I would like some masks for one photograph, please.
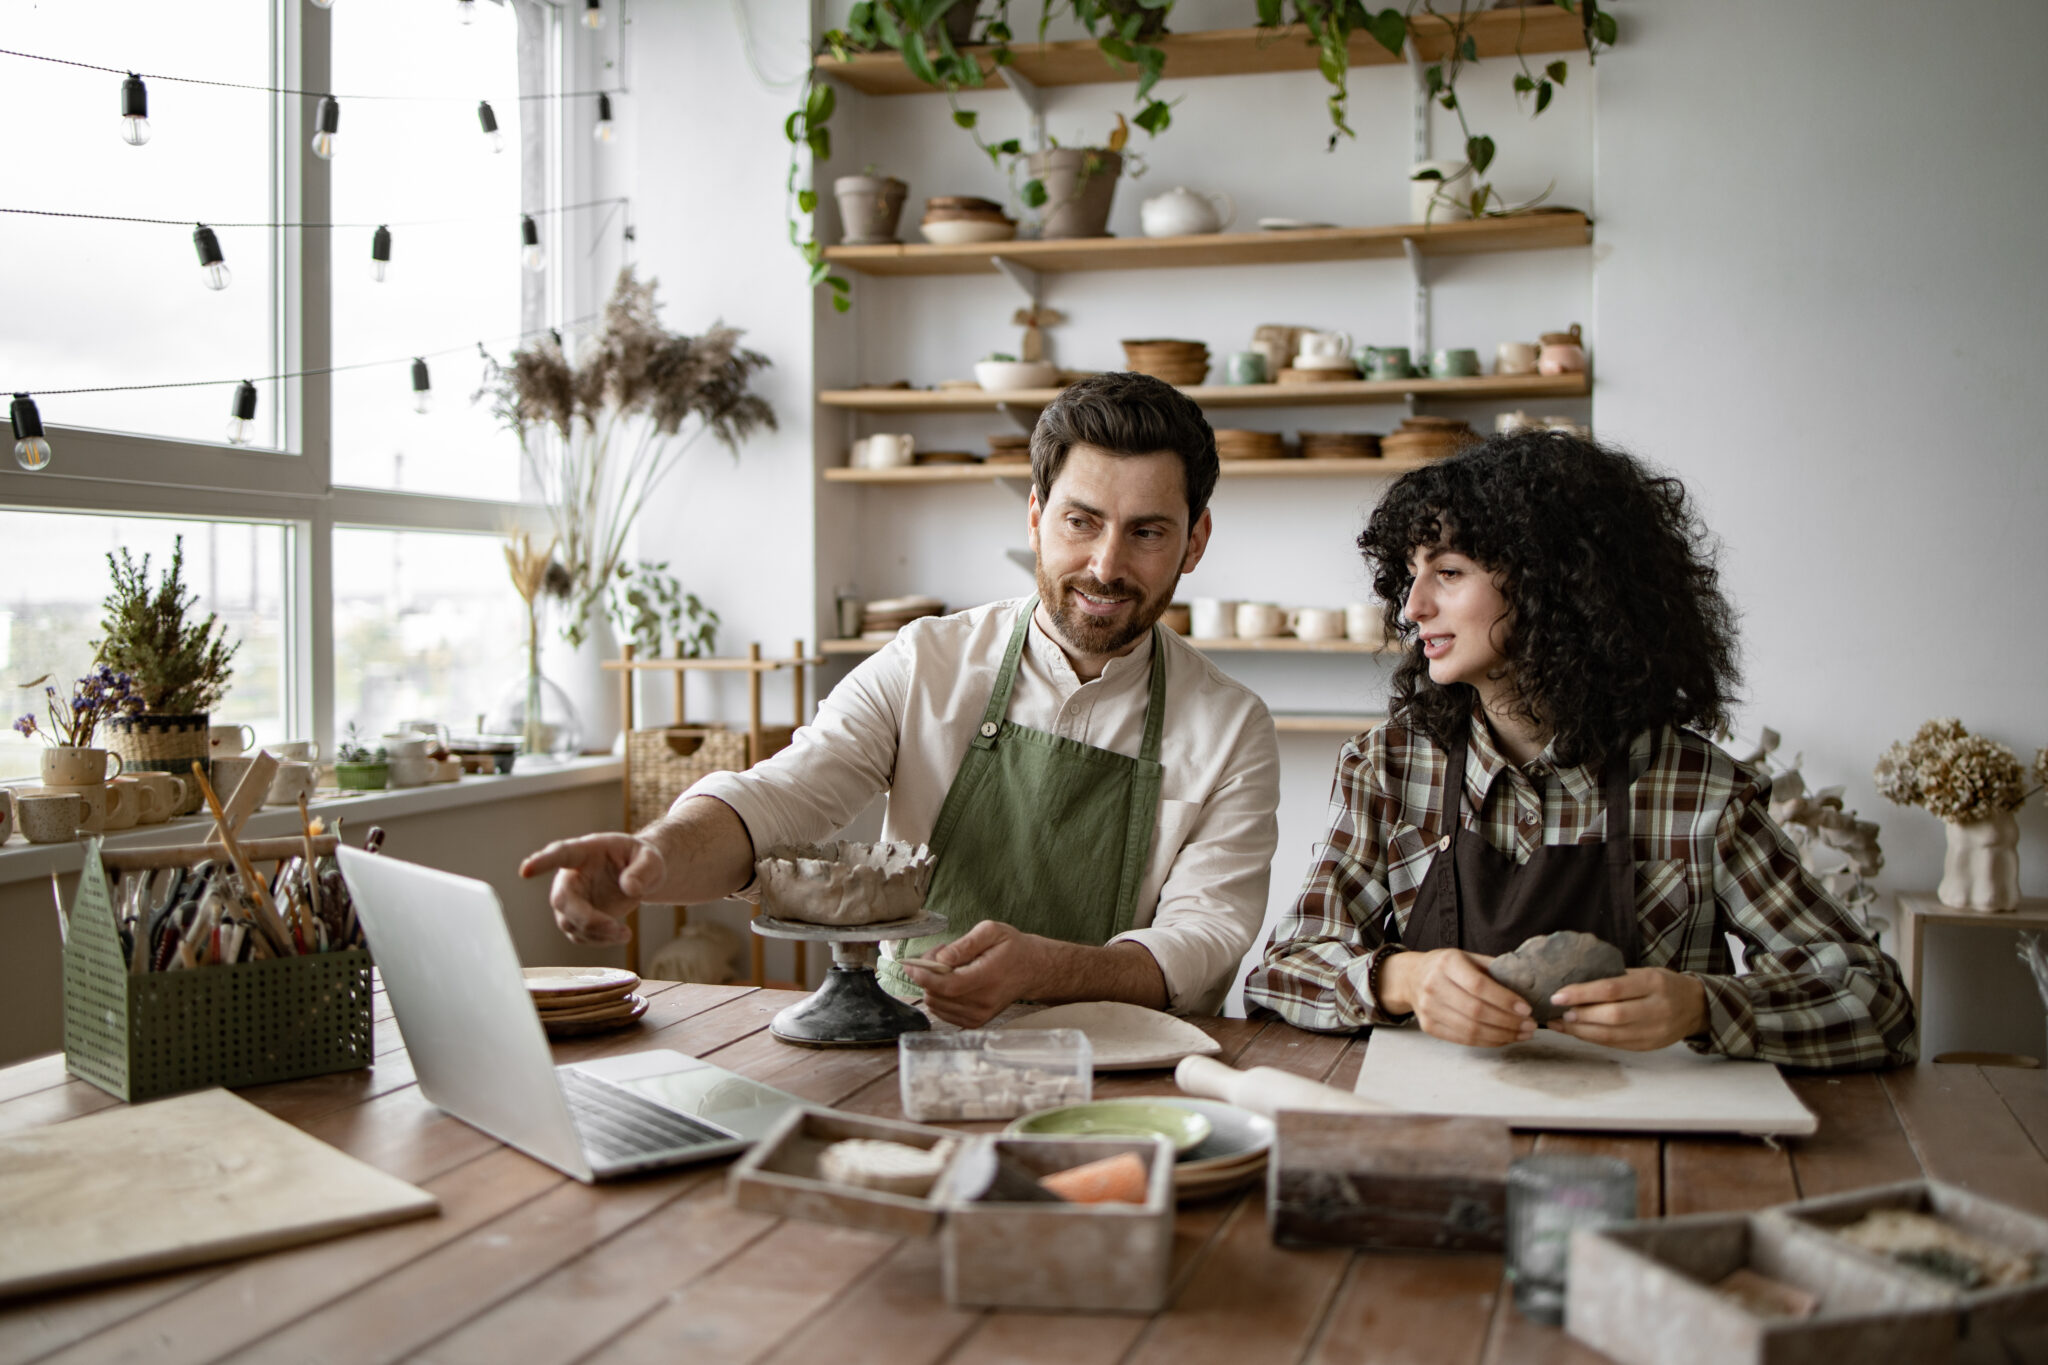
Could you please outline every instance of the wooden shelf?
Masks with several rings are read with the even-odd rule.
[[[1306,641],[1288,637],[1253,639],[1189,639],[1190,643],[1206,652],[1237,652],[1344,655],[1369,655],[1392,651],[1346,640],[1332,641]],[[876,652],[889,641],[866,639],[837,639],[820,642],[820,652],[825,655],[864,656]]]
[[[892,485],[914,485],[988,483],[1007,479],[1030,480],[1031,466],[1024,462],[987,463],[934,465],[882,469],[826,468],[822,476],[829,482]],[[1430,460],[1406,458],[1286,459],[1221,461],[1219,466],[1222,477],[1301,478],[1352,477],[1391,477],[1429,464]]]
[[[1121,237],[1010,241],[947,245],[921,243],[826,247],[825,258],[833,264],[873,276],[921,276],[994,273],[998,258],[1044,272],[1207,267],[1401,258],[1409,241],[1426,257],[1582,247],[1591,243],[1590,220],[1576,210],[1433,224],[1404,224],[1203,234],[1165,238]]]
[[[1590,394],[1590,376],[1581,373],[1552,376],[1530,375],[1490,375],[1443,380],[1341,381],[1302,384],[1204,385],[1184,387],[1180,390],[1205,408],[1286,408],[1403,402],[1411,396],[1419,398],[1488,400],[1510,398],[1577,398]],[[816,397],[821,406],[884,414],[993,412],[1004,406],[1042,409],[1058,394],[1056,388],[996,391],[975,388],[939,390],[868,388],[820,391]]]
[[[1319,52],[1299,26],[1280,29],[1226,29],[1164,35],[1156,44],[1166,52],[1164,79],[1316,70]],[[1525,55],[1583,51],[1581,18],[1552,5],[1530,6],[1520,9],[1486,11],[1473,17],[1468,30],[1481,58],[1507,56],[1515,51],[1518,34]],[[1092,38],[1074,41],[1010,44],[1015,69],[1039,87],[1136,81],[1135,68],[1110,64]],[[817,70],[863,93],[885,95],[936,93],[911,75],[897,52],[856,54],[843,63],[827,53],[816,58]],[[1421,16],[1410,21],[1414,47],[1425,63],[1447,54],[1449,23]],[[1362,31],[1350,36],[1350,66],[1394,65],[1403,61]],[[989,86],[1004,85],[1000,71],[984,51],[980,62]]]
[[[1367,714],[1346,715],[1340,714],[1298,714],[1276,713],[1272,717],[1277,731],[1284,734],[1327,734],[1348,737],[1374,729],[1385,722],[1386,716]]]

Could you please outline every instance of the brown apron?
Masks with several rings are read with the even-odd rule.
[[[1488,956],[1509,953],[1530,937],[1571,929],[1595,935],[1619,948],[1628,967],[1640,966],[1640,937],[1636,908],[1627,748],[1610,755],[1602,778],[1607,810],[1606,839],[1600,844],[1541,845],[1520,867],[1476,831],[1462,833],[1460,815],[1464,803],[1468,732],[1461,732],[1451,752],[1444,805],[1446,832],[1399,940],[1416,951],[1453,947]]]

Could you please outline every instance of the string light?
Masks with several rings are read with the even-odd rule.
[[[257,390],[252,382],[243,379],[238,385],[233,398],[230,417],[227,427],[227,439],[230,444],[241,446],[250,444],[253,436],[252,427],[257,412]]]
[[[411,374],[411,383],[414,396],[414,410],[420,414],[427,414],[432,406],[432,393],[428,366],[425,358],[417,357],[412,361]]]
[[[324,10],[328,10],[332,8],[335,0],[309,0],[314,7]]]
[[[527,270],[537,273],[543,270],[546,264],[546,251],[540,241],[536,222],[531,215],[521,214],[522,263]]]
[[[121,92],[122,138],[131,146],[142,146],[150,140],[151,131],[147,116],[147,96],[145,84],[140,77],[131,72],[123,82]]]
[[[313,153],[323,159],[330,159],[334,156],[339,117],[338,99],[331,95],[323,95],[318,106],[316,122],[317,129],[310,145]]]
[[[477,111],[478,120],[483,132],[489,138],[493,153],[502,153],[505,143],[504,136],[500,130],[491,104],[486,100],[478,102]]]
[[[217,237],[213,230],[202,223],[194,227],[193,240],[203,272],[203,280],[208,288],[217,291],[227,289],[232,277]]]
[[[46,467],[51,461],[51,449],[45,436],[41,418],[34,400],[27,393],[18,393],[13,396],[10,414],[12,431],[16,441],[14,452],[18,463],[24,470],[37,471]]]
[[[598,118],[593,130],[594,140],[601,143],[611,143],[614,138],[614,127],[612,105],[608,94],[600,93],[598,97]]]
[[[386,281],[391,255],[392,237],[387,225],[379,225],[373,233],[372,250],[371,254],[373,279],[380,283]]]
[[[583,18],[584,25],[593,30],[602,28],[605,23],[605,16],[601,6],[601,0],[586,0],[586,7]]]

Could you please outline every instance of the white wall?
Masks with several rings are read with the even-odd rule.
[[[1583,321],[1593,342],[1599,430],[1683,474],[1727,547],[1728,587],[1746,616],[1748,723],[1778,727],[1817,783],[1848,782],[1851,803],[1884,823],[1886,889],[1931,887],[1939,868],[1940,828],[1926,814],[1884,806],[1867,779],[1875,754],[1931,715],[1948,713],[2029,753],[2048,737],[2041,699],[2044,474],[2027,444],[2026,382],[2044,365],[2043,162],[2025,69],[2048,34],[2048,8],[2018,0],[1936,10],[1895,1],[1700,5],[1641,0],[1623,7],[1624,44],[1589,72],[1581,59],[1553,108],[1533,124],[1513,110],[1504,63],[1476,67],[1464,93],[1475,124],[1497,138],[1501,188],[1593,211],[1594,249],[1466,258],[1438,270],[1434,320],[1438,344],[1479,346]],[[636,8],[627,158],[645,266],[661,276],[673,326],[725,314],[771,354],[785,433],[750,445],[738,467],[704,454],[649,518],[644,550],[673,558],[730,622],[725,645],[815,635],[841,585],[872,596],[926,590],[962,606],[1026,588],[1001,550],[1023,544],[1021,499],[999,488],[826,489],[812,473],[881,421],[806,410],[808,385],[962,376],[983,352],[1014,349],[1016,293],[997,277],[855,281],[855,310],[842,319],[809,298],[781,228],[786,92],[762,89],[748,69],[729,6]],[[1133,137],[1152,165],[1145,179],[1120,185],[1112,230],[1134,234],[1140,200],[1178,184],[1232,193],[1244,223],[1267,213],[1377,223],[1402,217],[1410,143],[1406,76],[1381,67],[1352,73],[1354,141],[1325,154],[1321,83],[1311,74],[1166,82],[1161,93],[1185,98],[1163,138]],[[1054,356],[1071,367],[1116,367],[1122,336],[1192,336],[1225,353],[1266,320],[1343,327],[1363,342],[1407,339],[1406,271],[1384,263],[1051,276]],[[1219,491],[1213,551],[1183,593],[1337,604],[1363,595],[1351,542],[1379,484],[1334,480],[1281,486],[1242,480]],[[843,96],[821,185],[870,161],[912,182],[906,229],[928,194],[1002,192],[1003,183],[932,99]],[[2041,1016],[2001,941],[1972,954],[1935,942],[1927,1045],[2041,1049]],[[1322,822],[1335,741],[1287,738],[1272,910],[1289,902]],[[1380,668],[1316,659],[1231,663],[1279,709],[1377,709],[1385,692]],[[747,0],[768,74],[793,74],[805,15],[796,0]],[[1108,129],[1118,87],[1053,90],[1050,130],[1069,144]],[[1221,425],[1388,429],[1399,409],[1216,414]],[[979,445],[993,418],[902,418],[925,446]],[[995,138],[1023,132],[1022,114],[1005,93],[963,96]],[[2039,803],[2022,815],[2026,888],[2048,889]],[[1243,7],[1183,0],[1176,28],[1238,25]],[[1486,422],[1488,408],[1437,408]]]

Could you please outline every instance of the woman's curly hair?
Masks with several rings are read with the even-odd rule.
[[[1373,511],[1358,541],[1384,609],[1388,635],[1406,646],[1392,683],[1392,716],[1448,747],[1468,721],[1476,695],[1467,684],[1440,686],[1431,680],[1416,627],[1400,615],[1413,579],[1409,557],[1421,547],[1459,551],[1496,575],[1510,610],[1503,651],[1518,715],[1550,729],[1560,763],[1597,763],[1644,731],[1673,723],[1712,733],[1726,727],[1739,678],[1735,613],[1720,588],[1714,546],[1678,478],[1657,474],[1627,454],[1565,432],[1546,430],[1506,434],[1400,478]]]

